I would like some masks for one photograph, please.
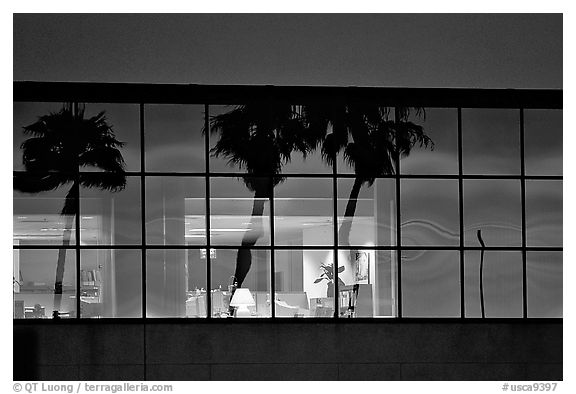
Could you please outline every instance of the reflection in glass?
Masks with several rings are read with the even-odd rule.
[[[402,244],[412,246],[433,245],[438,246],[443,245],[454,246],[459,244],[458,182],[454,180],[447,180],[403,179],[401,183],[401,192]]]
[[[563,137],[562,110],[524,110],[524,117],[525,147],[525,170],[527,175],[562,175],[562,156],[563,158],[562,145]]]
[[[518,251],[484,251],[482,274],[480,270],[483,255],[481,250],[465,251],[465,303],[466,317],[482,317],[482,297],[484,301],[485,318],[522,317],[522,253]],[[481,274],[483,279],[481,287],[480,280]]]
[[[91,115],[86,113],[86,107],[82,104],[65,103],[58,111],[42,114],[38,114],[35,123],[24,125],[22,130],[26,138],[19,147],[21,151],[22,163],[25,171],[34,173],[41,172],[59,172],[59,179],[44,179],[38,178],[37,190],[49,190],[60,184],[73,181],[73,174],[79,170],[92,171],[104,171],[118,173],[124,172],[124,161],[120,150],[123,144],[116,137],[112,126],[108,123],[104,112]]]
[[[304,173],[313,174],[331,174],[333,171],[332,166],[327,159],[322,150],[322,145],[330,131],[329,123],[325,119],[317,118],[313,107],[319,108],[318,106],[308,105],[292,105],[293,116],[289,126],[285,128],[287,136],[291,135],[297,137],[288,142],[292,150],[288,160],[282,165],[282,173],[293,174],[300,174]]]
[[[13,282],[14,304],[14,318],[52,318],[55,310],[59,318],[71,318],[76,317],[76,258],[75,251],[71,249],[64,249],[60,251],[56,249],[14,249],[13,254]],[[64,255],[61,277],[57,273],[59,255],[62,251]],[[55,291],[55,279],[58,275],[61,279],[60,293]]]
[[[250,178],[211,178],[210,183],[210,200],[211,226],[210,231],[211,245],[247,245],[251,246],[258,245],[270,245],[269,190],[271,186],[268,178]],[[250,191],[243,179],[247,179],[250,184],[257,185],[258,191]]]
[[[520,175],[520,138],[519,111],[510,109],[462,109],[463,162],[463,174],[503,174]]]
[[[410,119],[422,126],[426,134],[431,138],[434,143],[434,149],[423,149],[417,145],[411,152],[409,156],[402,159],[400,165],[402,174],[430,175],[439,174],[458,174],[458,121],[456,109],[429,108],[425,110],[425,115],[424,119]]]
[[[465,246],[481,247],[476,232],[481,229],[483,239],[487,247],[500,246],[521,246],[521,208],[520,181],[516,180],[464,180],[463,186],[464,202],[464,226]]]
[[[526,256],[527,264],[527,297],[528,317],[546,317],[561,318],[563,315],[563,273],[562,252],[533,252],[529,251]]]
[[[237,308],[230,304],[233,298],[234,288],[235,274],[238,251],[234,249],[216,249],[211,252],[211,273],[212,317],[227,317],[231,315],[235,315]],[[238,288],[247,289],[252,297],[253,303],[246,304],[252,317],[271,317],[270,300],[270,294],[271,290],[270,279],[270,251],[257,249],[253,249],[245,251],[251,254],[251,265],[246,275],[241,284]]]
[[[86,117],[96,116],[99,112],[104,112],[104,117],[106,122],[112,129],[115,136],[122,144],[118,149],[124,161],[124,169],[128,171],[140,171],[140,120],[139,105],[131,104],[122,104],[100,103],[94,104],[90,103],[86,105]],[[105,171],[108,169],[102,168],[98,169],[87,165],[80,170],[85,171]]]
[[[147,275],[146,279],[147,293],[147,317],[206,317],[206,256],[205,249],[158,249],[147,251]]]
[[[113,192],[105,190],[80,187],[80,205],[81,221],[80,231],[82,244],[89,245],[141,244],[141,216],[140,193],[140,179],[136,177],[126,177],[126,185],[121,191]],[[108,174],[100,173],[96,174],[85,175],[86,178],[97,178],[100,182],[107,183]]]
[[[561,247],[563,230],[562,225],[562,212],[563,208],[562,203],[562,181],[556,181],[548,180],[540,181],[526,180],[526,232],[528,246],[551,246]]]
[[[57,189],[36,194],[30,193],[23,193],[13,190],[13,236],[14,242],[18,242],[22,245],[75,245],[75,221],[76,215],[73,213],[67,214],[63,211],[66,201],[66,197],[70,192],[69,187],[65,186]]]
[[[68,274],[66,270],[70,264],[67,260],[70,254],[65,248],[76,244],[76,198],[74,198],[77,189],[73,186],[70,190],[66,191],[61,188],[50,190],[44,182],[50,183],[52,178],[60,178],[60,174],[36,175],[31,176],[23,175],[19,176],[15,179],[13,229],[13,244],[22,246],[31,245],[62,245],[61,249],[46,254],[45,258],[49,257],[55,259],[48,264],[54,263],[54,280],[52,289],[54,293],[54,304],[50,313],[54,312],[56,318],[61,307],[59,302],[66,297],[65,281]],[[39,193],[42,197],[37,197],[33,193],[25,195],[16,191],[18,189],[37,192],[43,189],[49,190]]]
[[[288,178],[274,189],[274,204],[275,216],[274,220],[275,230],[275,245],[301,246],[303,245],[312,246],[334,245],[333,214],[332,183],[331,179],[313,178]]]
[[[425,112],[424,108],[404,107],[389,108],[374,104],[361,103],[347,105],[342,107],[334,106],[329,114],[332,133],[327,135],[323,144],[327,151],[336,145],[337,153],[337,173],[354,173],[357,177],[367,180],[380,176],[390,175],[397,171],[395,163],[397,154],[402,158],[409,156],[411,152],[420,149],[432,148],[433,142],[424,126]]]
[[[315,131],[306,127],[305,116],[303,106],[268,101],[264,103],[210,107],[210,172],[244,172],[257,176],[275,175],[283,172],[285,167],[289,173],[306,168],[310,172],[326,172],[326,166],[322,161],[319,151],[313,152],[324,135],[325,129]],[[311,164],[302,160],[304,152],[312,158]]]
[[[141,251],[128,249],[117,250],[107,249],[87,249],[81,251],[80,291],[81,313],[81,318],[127,318],[142,317]]]
[[[226,105],[222,106],[218,105],[212,105],[209,107],[210,117],[210,129],[211,131],[208,137],[209,138],[210,154],[209,162],[210,172],[214,173],[221,172],[244,172],[244,170],[239,168],[235,163],[231,162],[231,158],[224,155],[223,154],[217,155],[214,151],[218,142],[222,140],[226,141],[226,139],[222,139],[221,135],[215,134],[219,132],[214,126],[215,119],[232,112],[239,106],[235,105]],[[237,148],[248,147],[245,140],[243,144],[230,143],[231,150],[235,145]],[[241,137],[240,133],[237,133],[236,138],[240,139]]]
[[[282,172],[288,174],[300,174],[304,173],[313,174],[332,174],[332,167],[322,158],[320,150],[317,149],[305,155],[303,153],[296,151],[292,153],[290,161],[285,164],[282,169]]]
[[[460,265],[459,252],[452,250],[402,250],[402,304],[403,316],[408,317],[460,317]]]
[[[389,317],[396,316],[397,311],[396,300],[396,272],[397,252],[392,250],[350,249],[352,250],[340,250],[338,255],[339,309],[338,316],[342,318]]]
[[[13,102],[13,171],[24,170],[22,143],[31,137],[23,133],[23,128],[29,126],[38,121],[41,116],[59,112],[62,108],[62,103],[25,102]]]
[[[338,202],[339,246],[371,246],[378,245],[382,246],[395,245],[396,241],[395,234],[395,179],[384,179],[375,179],[374,184],[363,183],[362,185],[354,179],[338,179]]]
[[[146,225],[147,243],[153,245],[199,245],[206,244],[205,212],[206,208],[205,178],[187,177],[155,177],[146,178]]]
[[[249,276],[254,264],[258,260],[257,251],[249,249],[256,245],[270,245],[269,199],[272,187],[269,178],[258,178],[248,176],[240,179],[226,178],[212,178],[211,183],[211,195],[210,199],[211,209],[210,235],[211,245],[235,245],[242,246],[235,251],[235,270],[231,273],[233,285],[238,288],[244,287],[244,280]]]
[[[144,107],[145,119],[146,171],[180,172],[205,172],[205,163],[204,152],[205,146],[202,132],[204,125],[204,105],[148,105]]]
[[[14,178],[14,189],[20,192],[45,195],[62,186],[68,187],[60,213],[62,223],[45,230],[58,237],[62,230],[62,245],[68,247],[73,229],[73,217],[78,216],[78,191],[81,187],[113,191],[119,191],[124,189],[126,181],[124,174],[124,162],[118,149],[122,145],[116,138],[112,129],[105,119],[103,112],[93,116],[86,115],[84,105],[67,103],[59,111],[41,115],[36,122],[25,127],[25,132],[29,137],[21,146],[23,153],[23,162],[26,173],[17,173]],[[60,250],[56,271],[55,292],[60,294],[65,263],[65,253]],[[78,175],[78,170],[86,168],[107,171],[107,173]]]
[[[334,317],[334,286],[332,270],[333,264],[333,250],[280,250],[275,253],[275,305],[276,317],[282,318],[289,317]]]

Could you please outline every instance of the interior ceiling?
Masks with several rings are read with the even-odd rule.
[[[52,240],[57,240],[62,238],[66,221],[64,216],[53,214],[33,214],[29,215],[13,215],[13,239],[23,241],[27,240],[36,241],[39,239]],[[84,241],[97,241],[100,227],[100,217],[96,216],[81,216],[81,239]],[[72,240],[75,236],[75,224],[73,224],[71,235]]]
[[[38,242],[38,240],[55,241],[62,238],[65,225],[65,218],[59,215],[35,215],[14,215],[13,220],[13,228],[14,240],[23,241],[28,240]],[[237,238],[254,227],[252,216],[224,215],[212,215],[211,220],[211,235],[220,243],[228,239],[235,243]],[[324,216],[275,216],[274,221],[277,234],[289,233],[308,228],[324,228],[332,226],[332,217]],[[103,232],[101,216],[81,216],[81,238],[82,242],[98,243]],[[185,215],[185,234],[187,242],[194,242],[195,237],[198,240],[205,238],[205,216],[193,215]],[[353,222],[360,227],[366,227],[361,224],[372,225],[373,217],[355,217]],[[269,232],[269,216],[261,216],[265,235]],[[71,233],[71,240],[75,237],[74,226]],[[340,223],[343,218],[339,218]]]

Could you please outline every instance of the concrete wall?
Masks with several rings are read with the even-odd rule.
[[[326,322],[302,321],[291,319],[285,322],[237,321],[166,321],[143,324],[142,320],[130,322],[96,321],[56,322],[52,321],[14,322],[14,380],[322,380],[562,380],[562,320],[496,321],[422,320],[364,322],[360,321]]]

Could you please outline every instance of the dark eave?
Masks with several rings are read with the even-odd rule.
[[[276,101],[297,104],[305,104],[323,102],[342,103],[347,102],[358,103],[369,102],[387,106],[449,107],[472,108],[492,108],[563,109],[563,89],[489,89],[455,88],[339,87],[313,86],[229,85],[167,84],[69,82],[51,82],[15,81],[13,87],[14,101],[21,102],[90,102],[113,103],[235,104]]]

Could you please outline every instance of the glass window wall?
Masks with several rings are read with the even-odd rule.
[[[428,108],[423,112],[391,108],[307,104],[193,105],[159,104],[66,104],[30,102],[14,105],[13,271],[14,318],[445,318],[562,317],[562,228],[561,111],[541,110]],[[90,122],[103,111],[98,120],[106,125],[97,135]],[[430,137],[428,148],[419,143]],[[364,166],[372,161],[381,167]]]

